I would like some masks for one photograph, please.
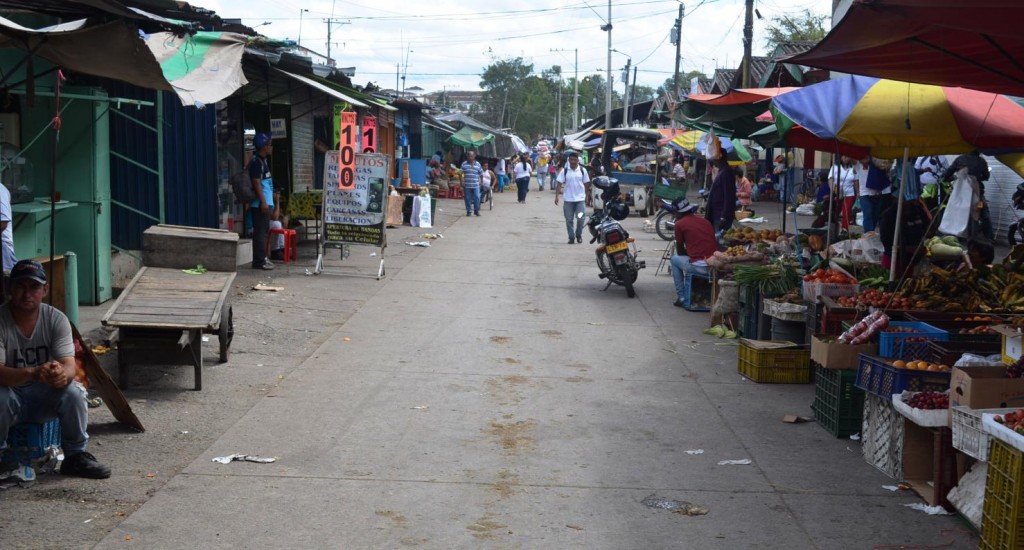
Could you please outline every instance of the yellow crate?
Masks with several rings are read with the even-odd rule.
[[[738,372],[753,381],[759,383],[790,384],[811,383],[810,353],[809,346],[803,346],[774,349],[758,349],[747,344],[746,339],[741,339],[739,343],[738,362]]]
[[[983,507],[983,511],[980,550],[1012,550],[1024,548],[1024,453],[997,439],[990,438],[989,462]]]

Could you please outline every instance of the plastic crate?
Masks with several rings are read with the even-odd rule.
[[[0,462],[7,463],[16,463],[24,465],[43,457],[51,447],[59,447],[61,443],[61,434],[60,423],[58,419],[52,419],[44,423],[23,423],[12,426],[9,431],[7,441],[7,447],[0,458]]]
[[[1001,346],[999,341],[961,341],[951,340],[946,342],[940,341],[933,341],[927,342],[928,353],[923,359],[935,364],[946,365],[952,367],[961,357],[965,353],[986,356],[1000,353]]]
[[[1024,452],[993,438],[991,444],[983,508],[980,550],[1012,550],[1024,548]]]
[[[865,461],[893,479],[902,480],[903,474],[902,462],[904,433],[904,417],[897,412],[891,403],[891,396],[887,399],[873,395],[865,395],[861,431],[862,453]]]
[[[871,394],[890,400],[892,395],[901,393],[905,391],[937,391],[942,392],[949,389],[951,372],[943,372],[923,371],[894,367],[882,358],[869,355],[861,354],[859,358],[856,386],[861,389]]]
[[[801,304],[781,303],[769,298],[764,298],[762,302],[763,311],[763,315],[784,321],[804,323],[807,315],[807,304]]]
[[[857,309],[840,306],[833,300],[826,298],[822,300],[824,304],[818,319],[818,333],[833,336],[839,336],[843,331],[841,325],[842,321],[849,321],[857,319],[858,313]]]
[[[889,328],[908,328],[920,331],[911,333],[883,331],[879,333],[879,355],[882,357],[907,360],[919,360],[926,359],[928,355],[928,341],[948,341],[948,332],[922,322],[914,321],[894,321],[889,323]],[[925,338],[929,340],[908,342],[908,338]]]
[[[699,276],[695,276],[691,273],[686,273],[685,276],[686,285],[689,289],[689,293],[683,301],[683,308],[692,312],[705,312],[710,311],[712,290],[709,277]]]
[[[982,413],[1002,414],[1018,410],[1013,408],[995,409],[974,409],[964,406],[953,406],[951,410],[951,419],[952,439],[954,448],[980,461],[987,461],[991,436],[983,430]]]
[[[827,369],[815,363],[815,377],[816,387],[813,408],[815,421],[827,431],[837,438],[845,438],[860,431],[862,426],[865,392],[854,385],[857,372],[848,370]]]
[[[739,343],[738,360],[738,372],[753,381],[760,383],[787,384],[805,384],[811,382],[810,354],[810,346],[800,346],[775,349],[758,349],[748,345],[745,339],[741,339]]]
[[[853,284],[827,283],[807,281],[802,281],[802,295],[804,300],[815,302],[821,296],[833,297],[856,296],[859,292],[859,284]]]

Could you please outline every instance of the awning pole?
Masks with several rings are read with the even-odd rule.
[[[905,191],[907,187],[908,170],[907,165],[909,158],[909,148],[904,149],[903,161],[901,171],[900,187],[898,197],[896,220],[893,241],[891,251],[890,283],[894,281],[896,277],[899,255],[899,245],[901,233],[902,217],[903,207],[905,199]]]

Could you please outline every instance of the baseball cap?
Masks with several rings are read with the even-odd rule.
[[[698,205],[690,203],[686,198],[676,201],[675,205],[678,213],[687,213],[692,212],[697,210]]]
[[[30,279],[42,284],[47,284],[46,272],[40,263],[32,260],[21,260],[15,264],[11,270],[10,279],[12,283],[19,280],[26,279]]]
[[[271,142],[271,136],[266,133],[260,133],[255,136],[253,141],[255,149],[257,150],[261,149],[265,146]]]

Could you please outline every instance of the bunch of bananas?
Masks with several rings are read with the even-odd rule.
[[[704,331],[704,333],[710,335],[715,336],[719,338],[734,339],[738,336],[735,331],[730,329],[724,325],[716,325]]]

